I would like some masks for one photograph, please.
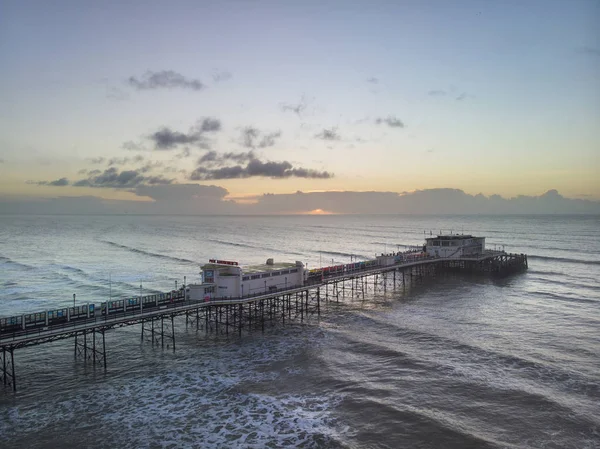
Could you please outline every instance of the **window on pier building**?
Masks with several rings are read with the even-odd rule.
[[[443,247],[445,247],[450,246],[450,242],[448,241],[443,241],[441,242]]]
[[[260,275],[252,275],[251,278],[252,280],[259,279],[260,277]]]
[[[264,273],[266,274],[262,274],[261,277],[264,278],[270,277],[272,275],[269,273]]]
[[[250,278],[250,276],[243,276],[242,280],[244,281],[248,281]]]
[[[292,269],[288,272],[293,273],[297,273],[298,271],[298,269]]]

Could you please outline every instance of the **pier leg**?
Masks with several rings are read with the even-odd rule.
[[[105,338],[105,330],[103,330],[101,331],[102,335],[103,352],[104,366],[105,371],[107,367],[106,355]]]
[[[171,325],[172,337],[173,351],[175,351],[175,344],[174,321],[174,317],[175,316],[171,315]]]
[[[317,290],[317,313],[320,318],[320,292],[318,288]]]
[[[1,352],[2,360],[2,375],[3,383],[5,387],[11,387],[12,385],[13,392],[16,392],[16,380],[14,360],[14,347],[3,347]]]

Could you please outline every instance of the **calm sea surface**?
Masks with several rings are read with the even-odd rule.
[[[278,261],[303,261],[311,267],[350,262],[350,255],[368,259],[378,253],[423,243],[423,231],[466,232],[487,237],[488,248],[503,244],[508,252],[529,253],[529,271],[503,279],[468,276],[440,277],[411,289],[324,305],[320,320],[280,325],[234,339],[185,328],[184,319],[177,323],[175,352],[140,343],[140,328],[136,326],[107,332],[108,370],[104,372],[73,358],[72,340],[15,351],[18,393],[0,391],[0,448],[177,448],[181,447],[264,448],[297,447],[352,448],[600,448],[600,218],[575,216],[509,217],[308,216],[242,217],[132,216],[0,216],[0,315],[4,316],[71,305],[73,292],[81,303],[138,295],[141,283],[144,294],[170,290],[186,276],[188,283],[199,280],[199,265],[214,257],[255,264],[272,257]]]

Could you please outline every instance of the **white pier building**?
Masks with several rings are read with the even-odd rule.
[[[189,285],[189,300],[207,300],[221,298],[234,298],[268,293],[297,286],[301,287],[304,283],[304,264],[298,260],[294,263],[275,263],[270,257],[265,264],[241,268],[238,262],[212,259],[206,264],[201,267],[202,273],[202,283]]]
[[[485,252],[485,237],[476,237],[469,235],[450,234],[448,235],[439,235],[435,237],[426,238],[425,250],[428,257],[445,258],[456,258],[482,256]]]

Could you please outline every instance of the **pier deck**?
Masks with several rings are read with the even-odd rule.
[[[339,299],[340,291],[345,296],[346,284],[350,283],[349,291],[361,291],[364,298],[365,287],[369,285],[365,279],[375,277],[375,282],[383,282],[383,290],[387,287],[389,273],[393,275],[393,287],[399,282],[404,286],[413,280],[413,275],[422,277],[440,271],[453,270],[497,273],[502,274],[527,268],[527,256],[523,254],[509,254],[499,251],[488,251],[482,256],[450,259],[436,258],[423,258],[419,260],[369,268],[339,275],[327,276],[303,285],[240,297],[196,301],[186,300],[184,292],[178,292],[178,296],[171,298],[175,302],[154,307],[145,306],[121,312],[108,314],[108,309],[94,306],[93,311],[102,311],[89,318],[82,318],[58,324],[0,332],[0,372],[4,385],[16,390],[16,381],[13,352],[17,349],[75,337],[75,356],[82,355],[85,360],[91,359],[106,366],[105,332],[114,328],[142,324],[142,341],[145,331],[151,335],[152,344],[158,343],[158,336],[163,346],[165,338],[170,339],[175,348],[174,317],[185,315],[187,321],[192,318],[198,329],[202,316],[207,331],[214,324],[216,331],[220,326],[228,333],[231,326],[241,334],[242,328],[260,324],[263,330],[265,321],[292,319],[292,312],[302,320],[310,313],[320,314],[321,288],[325,289],[325,300],[329,300],[329,286],[333,285],[331,297]],[[102,344],[96,342],[96,336],[101,337]],[[146,297],[142,297],[139,304],[143,304]],[[402,274],[397,281],[396,273]],[[381,276],[383,281],[377,279]]]

